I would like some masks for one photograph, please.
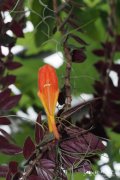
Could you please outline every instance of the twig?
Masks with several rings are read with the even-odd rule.
[[[39,159],[41,158],[42,154],[38,154],[40,155],[36,156],[36,158],[30,163],[29,164],[27,167],[27,168],[26,172],[24,172],[22,177],[19,178],[19,180],[27,180],[27,178],[31,173]]]
[[[70,78],[71,70],[72,62],[72,58],[69,47],[67,45],[67,38],[66,38],[63,44],[63,47],[66,60],[66,69],[65,78],[65,82],[66,96],[65,109],[69,109],[71,106],[71,100],[72,102],[71,93],[71,89]],[[57,26],[62,35],[65,35],[66,32],[64,28],[64,25],[68,19],[64,19],[66,20],[62,22],[62,21],[58,13],[57,14],[58,10],[58,7],[57,0],[53,0],[53,7],[56,18]],[[71,11],[69,15],[70,17],[71,13]]]
[[[109,37],[112,36],[113,40],[112,48],[110,52],[109,50],[109,56],[108,58],[108,54],[106,51],[105,56],[105,61],[108,62],[108,66],[106,76],[104,79],[105,88],[104,93],[103,99],[104,103],[103,102],[102,112],[104,111],[107,101],[107,95],[109,91],[109,76],[113,62],[114,57],[116,49],[116,42],[115,44],[114,39],[116,35],[115,29],[116,23],[116,0],[109,0],[108,3],[109,3],[110,11],[110,12],[108,16],[108,37],[106,43],[109,42]],[[105,47],[106,49],[104,50],[108,51],[107,47]]]

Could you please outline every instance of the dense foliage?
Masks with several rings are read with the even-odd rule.
[[[0,177],[7,180],[36,180],[41,179],[45,180],[62,179],[85,179],[86,177],[90,179],[95,179],[96,173],[107,179],[119,179],[119,175],[116,171],[114,164],[120,162],[120,154],[119,150],[120,144],[119,140],[120,126],[120,65],[119,61],[120,55],[120,11],[120,0],[93,0],[64,0],[66,1],[58,0],[46,1],[36,0],[29,1],[21,0],[5,0],[0,2],[0,127]],[[46,119],[42,120],[44,118],[45,112],[37,95],[38,88],[37,85],[37,80],[38,69],[45,64],[45,58],[57,53],[60,56],[64,56],[63,64],[56,70],[58,75],[60,91],[58,101],[56,119],[56,125],[60,136],[59,140],[55,139],[54,135],[49,132]],[[97,164],[102,152],[108,157],[107,163],[101,165]],[[38,114],[36,120],[29,118],[28,113],[29,106]],[[111,178],[101,169],[106,165],[111,169],[112,173]],[[92,95],[92,99],[87,99],[83,101],[83,93]],[[21,44],[22,48],[19,52],[15,53],[14,48]],[[26,115],[26,119],[18,115],[21,112]],[[78,98],[77,104],[73,106],[73,102],[76,97]],[[17,88],[20,92],[16,94],[12,87]],[[30,30],[28,24],[34,28]],[[54,65],[52,57],[50,63]],[[91,175],[86,173],[91,171]]]

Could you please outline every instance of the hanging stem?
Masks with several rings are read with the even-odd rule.
[[[70,78],[71,72],[72,62],[72,58],[69,47],[67,45],[67,38],[66,38],[63,44],[64,53],[66,60],[66,67],[65,78],[65,82],[66,98],[65,105],[65,109],[69,109],[71,106],[71,100],[72,102],[71,93],[71,87]],[[62,35],[64,36],[66,32],[64,28],[64,25],[66,21],[66,18],[65,21],[62,21],[60,15],[59,17],[58,9],[57,0],[53,0],[53,7],[56,18],[56,20],[57,26]]]

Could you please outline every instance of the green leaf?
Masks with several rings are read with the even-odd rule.
[[[41,1],[33,1],[32,5],[32,9],[31,18],[33,24],[35,28],[35,42],[37,47],[40,46],[52,36],[53,32],[53,28],[55,23],[54,14],[53,9],[52,11],[53,6],[52,1],[46,0],[44,2],[44,3],[39,2]]]

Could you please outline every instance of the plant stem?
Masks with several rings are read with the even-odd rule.
[[[66,38],[63,44],[64,53],[66,60],[66,66],[65,79],[65,83],[66,97],[65,106],[65,110],[69,109],[71,106],[71,100],[72,102],[71,93],[71,87],[70,78],[71,72],[72,62],[72,58],[69,47],[67,45],[67,38]],[[66,21],[62,21],[60,16],[58,12],[58,7],[57,0],[53,0],[53,7],[56,18],[56,20],[57,26],[62,35],[64,36],[66,32],[64,28],[64,25],[68,19],[68,18],[64,20]]]

